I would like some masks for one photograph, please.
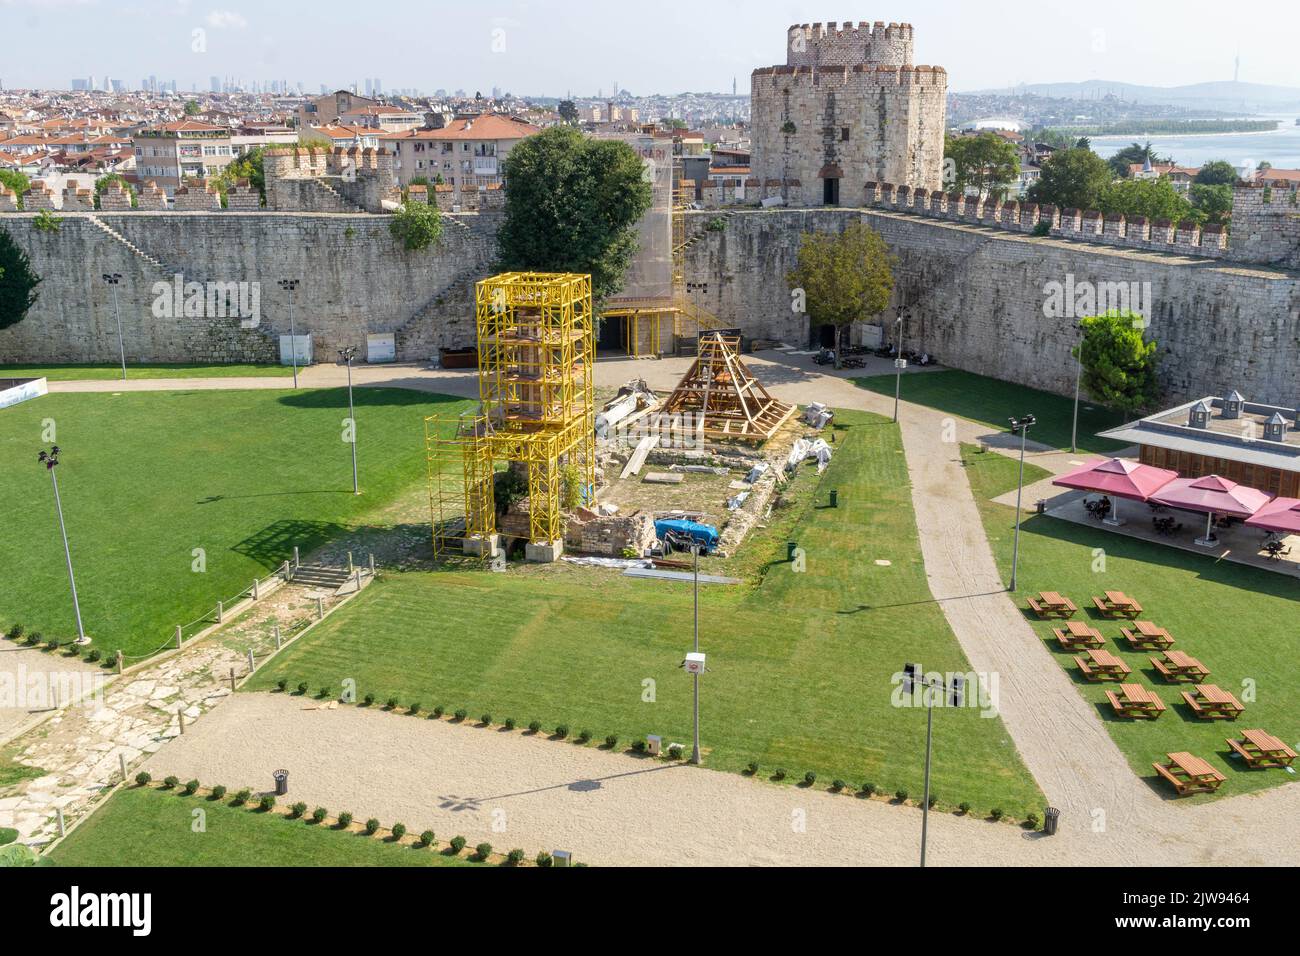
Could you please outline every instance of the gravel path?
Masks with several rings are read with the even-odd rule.
[[[567,849],[592,865],[915,865],[919,851],[921,811],[857,797],[773,784],[736,775],[503,731],[354,707],[322,705],[281,693],[237,694],[151,758],[146,766],[156,779],[169,774],[205,783],[269,791],[273,769],[289,770],[289,800],[379,819],[383,826],[402,821],[411,833],[431,828],[442,840],[461,834],[471,846],[486,840],[499,850],[522,848],[530,858],[539,850]],[[1158,806],[1158,825],[1139,831],[1097,833],[1075,826],[1050,839],[1012,826],[942,814],[931,815],[928,860],[933,865],[1086,865],[1297,864],[1300,849],[1276,837],[1275,823],[1290,787],[1194,808]]]

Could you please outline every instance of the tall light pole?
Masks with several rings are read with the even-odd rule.
[[[1073,454],[1077,454],[1077,440],[1082,368],[1082,359],[1084,338],[1082,334],[1077,347],[1076,380],[1075,384],[1071,452]]]
[[[338,354],[347,367],[349,411],[349,429],[352,463],[354,495],[360,495],[358,477],[356,441],[356,425],[353,400],[352,377],[352,362],[358,351],[357,346],[349,346],[338,350]]]
[[[699,654],[699,605],[698,601],[699,565],[700,542],[693,539],[693,588],[694,594],[693,601],[694,605],[693,616],[693,652]],[[691,762],[697,765],[701,763],[700,742],[699,697],[699,673],[693,673],[693,697],[694,731],[692,758]]]
[[[127,380],[127,374],[124,347],[124,341],[118,299],[117,288],[123,276],[118,273],[104,273],[101,278],[109,285],[112,293],[116,323],[123,380]]]
[[[909,317],[903,306],[899,306],[897,310],[897,317],[895,323],[895,341],[897,349],[897,354],[895,358],[896,376],[896,387],[893,421],[896,425],[899,420],[899,408],[901,392],[901,374],[907,363],[904,357],[902,344],[905,327],[905,320]]]
[[[922,696],[927,712],[927,726],[922,809],[923,813],[920,854],[920,867],[925,868],[928,837],[928,813],[930,801],[930,783],[932,756],[934,696],[945,688],[943,679],[927,680],[921,676],[921,665],[908,663],[904,665],[903,678],[904,688],[908,694],[913,694],[918,682],[923,687]],[[964,679],[959,675],[952,675],[952,685],[947,688],[949,704],[954,707],[962,707],[964,696]]]
[[[285,278],[278,281],[279,287],[287,293],[289,306],[291,356],[293,367],[293,385],[296,390],[298,386],[298,370],[294,313],[294,292],[300,283],[300,279],[290,278]]]
[[[1018,549],[1020,533],[1024,466],[1028,429],[1036,423],[1036,417],[1030,414],[1017,418],[1008,419],[1013,433],[1019,433],[1021,440],[1017,495],[1016,518],[1013,552],[1013,562],[1009,590],[1014,593],[1017,589],[1018,559]]]
[[[78,635],[77,643],[84,644],[90,642],[85,634],[79,605],[70,553],[55,470],[59,462],[60,448],[54,444],[48,453],[42,449],[38,455],[38,462],[45,465],[51,478],[62,539],[77,625]]]

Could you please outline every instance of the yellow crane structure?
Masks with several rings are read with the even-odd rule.
[[[496,552],[495,473],[502,467],[519,469],[527,475],[530,558],[554,559],[562,549],[565,507],[595,502],[595,448],[593,382],[595,342],[590,275],[586,274],[509,272],[476,283],[479,409],[458,417],[436,416],[424,419],[434,554],[440,557],[453,551],[490,556]]]

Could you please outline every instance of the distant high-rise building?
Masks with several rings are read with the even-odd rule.
[[[213,75],[210,78],[210,92],[214,93],[218,93],[222,92],[222,85],[220,77]]]
[[[369,77],[364,80],[364,93],[367,97],[371,96],[373,92],[372,81]]]
[[[377,77],[373,79],[373,94],[377,96],[383,93],[383,86],[380,78]]]

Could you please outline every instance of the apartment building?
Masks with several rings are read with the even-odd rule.
[[[539,127],[518,119],[500,114],[460,115],[442,129],[420,129],[380,136],[380,144],[394,152],[396,170],[400,184],[406,187],[414,177],[423,177],[433,182],[439,175],[445,184],[457,187],[498,185],[503,184],[502,164],[511,149],[525,138],[541,131]]]
[[[140,130],[133,137],[137,176],[140,181],[153,181],[171,197],[184,180],[210,178],[220,174],[238,155],[238,149],[233,142],[231,129],[192,120],[179,120]]]

